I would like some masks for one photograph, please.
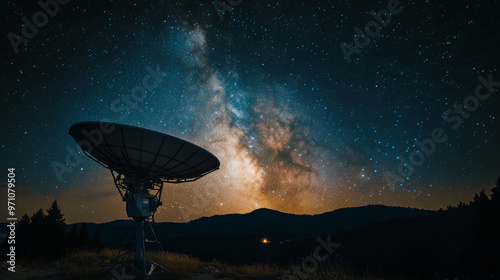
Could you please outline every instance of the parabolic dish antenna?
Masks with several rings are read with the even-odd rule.
[[[218,169],[220,165],[219,160],[209,152],[198,146],[178,138],[147,129],[127,125],[98,122],[81,122],[71,126],[69,133],[79,144],[85,154],[108,169],[129,176],[138,176],[142,178],[172,183],[178,183],[197,180],[203,176]]]
[[[144,224],[147,219],[154,214],[161,204],[161,195],[164,182],[171,183],[182,183],[194,181],[218,169],[220,165],[219,161],[213,154],[198,146],[178,138],[143,128],[120,124],[103,122],[81,122],[71,126],[69,133],[75,140],[85,154],[98,163],[111,171],[117,189],[126,205],[127,215],[133,218],[136,230],[134,270],[137,270],[146,275],[151,273],[158,264],[147,260],[145,255]]]

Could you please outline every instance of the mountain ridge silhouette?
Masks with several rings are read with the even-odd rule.
[[[162,239],[174,237],[203,236],[207,235],[226,236],[235,236],[249,234],[265,235],[273,233],[282,235],[294,239],[306,238],[326,234],[396,218],[422,215],[430,211],[421,209],[393,206],[373,205],[343,208],[324,213],[311,215],[307,214],[292,214],[266,208],[260,208],[244,214],[235,214],[215,215],[208,217],[201,217],[186,223],[168,222],[158,222],[154,224],[154,229],[158,238]],[[99,229],[103,243],[109,246],[115,246],[124,241],[133,223],[133,220],[116,220],[104,223],[86,223],[91,234]],[[68,224],[68,229],[74,224]]]

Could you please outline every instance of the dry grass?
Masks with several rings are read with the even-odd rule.
[[[168,270],[168,274],[172,277],[176,279],[188,279],[188,277],[200,270],[206,263],[201,261],[196,258],[190,256],[174,253],[152,252],[148,252],[147,257],[150,260],[155,262],[164,267]]]
[[[260,264],[237,266],[232,266],[221,263],[215,259],[210,262],[205,262],[193,257],[185,255],[173,253],[168,253],[152,252],[148,254],[148,258],[169,270],[169,275],[177,279],[187,279],[195,273],[199,273],[215,275],[221,277],[237,277],[241,279],[275,279],[283,273],[284,269],[274,265]]]
[[[239,279],[275,279],[281,275],[285,269],[279,267],[274,265],[264,264],[260,264],[237,266],[230,266],[214,260],[210,262],[205,262],[193,257],[186,255],[168,252],[147,252],[147,258],[166,268],[169,279],[190,279],[193,274],[208,274],[217,276],[236,277]],[[109,278],[109,269],[118,253],[118,250],[106,249],[100,252],[90,251],[82,251],[73,253],[66,257],[56,262],[55,265],[67,272],[68,276],[73,279],[90,279]],[[132,259],[134,255],[130,254],[122,260]]]
[[[213,275],[217,277],[229,277],[235,279],[280,279],[286,268],[270,264],[260,264],[233,266],[216,261],[206,262],[190,256],[181,254],[166,252],[147,252],[147,258],[166,268],[167,270],[168,279],[190,279],[195,274]],[[110,272],[108,271],[119,251],[106,249],[100,252],[90,251],[84,251],[72,253],[69,257],[60,260],[54,264],[65,271],[70,278],[75,279],[110,279]],[[321,264],[319,268],[312,273],[306,273],[309,280],[387,280],[387,278],[378,277],[373,273],[367,271],[361,272],[355,269],[347,263],[337,261]],[[401,277],[396,277],[392,279],[404,280],[409,278]],[[132,259],[134,254],[130,254],[124,259]]]
[[[80,279],[96,279],[100,276],[104,275],[111,265],[111,261],[115,258],[118,252],[117,250],[111,250],[105,249],[100,252],[90,251],[81,251],[75,252],[71,254],[67,257],[55,262],[56,266],[64,270],[71,278]]]
[[[237,275],[242,275],[251,279],[275,279],[281,276],[285,269],[281,267],[275,265],[265,264],[254,264],[252,265],[248,265],[238,266],[233,268]]]

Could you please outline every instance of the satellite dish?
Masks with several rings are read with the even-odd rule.
[[[69,133],[79,144],[83,151],[94,160],[110,170],[129,176],[145,178],[157,182],[162,181],[172,183],[178,183],[197,180],[203,176],[218,169],[220,165],[219,160],[209,152],[202,148],[181,139],[154,131],[132,126],[117,124],[97,122],[82,122],[71,126]]]
[[[103,122],[81,122],[71,126],[69,132],[85,154],[101,165],[110,170],[117,189],[126,205],[127,215],[134,219],[134,224],[136,229],[135,254],[134,268],[140,271],[146,275],[151,273],[157,264],[146,259],[145,254],[144,231],[144,224],[147,219],[155,214],[157,209],[161,204],[161,195],[164,182],[171,183],[182,183],[194,181],[218,169],[220,165],[219,161],[213,154],[198,146],[178,138],[143,128],[120,124]],[[151,265],[151,269],[146,269],[146,264]]]

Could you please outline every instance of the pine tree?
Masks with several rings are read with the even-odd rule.
[[[482,207],[487,205],[489,201],[489,199],[487,195],[486,196],[485,191],[483,188],[479,194],[475,193],[474,195],[472,204],[476,206]]]
[[[42,226],[45,218],[45,216],[44,212],[42,208],[41,207],[38,211],[33,214],[30,220],[31,220],[31,224],[33,224],[33,226],[40,227]]]
[[[21,218],[19,222],[19,228],[26,227],[31,223],[31,220],[29,216],[25,213]]]
[[[495,187],[491,189],[492,194],[491,195],[491,201],[492,201],[497,204],[500,202],[500,177],[499,176],[495,184],[497,185]]]
[[[51,205],[49,209],[47,211],[47,218],[49,222],[56,224],[56,223],[65,224],[65,219],[57,202],[57,198]]]
[[[67,251],[66,246],[65,238],[66,232],[66,225],[64,217],[56,199],[51,205],[47,211],[46,222],[47,242],[49,246],[53,249],[48,256],[55,258],[57,258],[63,255],[63,253]]]
[[[479,198],[480,204],[487,204],[489,200],[488,196],[485,194],[485,190],[484,189],[480,191]]]
[[[500,177],[499,177],[496,182],[496,186],[491,189],[492,195],[491,193],[491,198],[490,202],[492,211],[493,211],[493,215],[495,215],[497,219],[500,218]],[[497,226],[496,228],[498,233],[500,233],[500,224],[499,226],[496,222]],[[499,243],[500,245],[500,240]]]

